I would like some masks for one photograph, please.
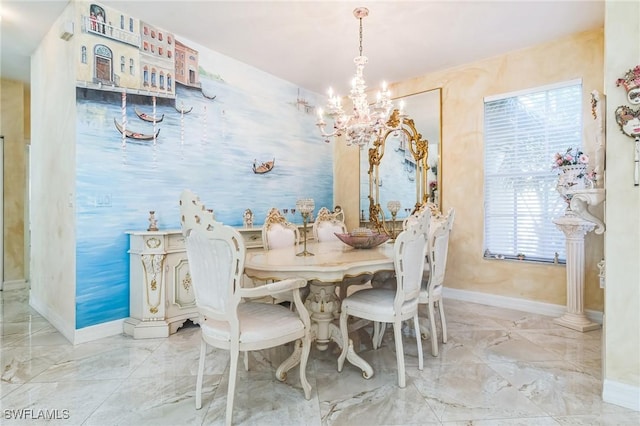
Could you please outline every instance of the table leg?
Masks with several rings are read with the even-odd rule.
[[[311,335],[317,349],[323,351],[327,349],[329,341],[334,341],[341,349],[343,344],[343,338],[339,327],[333,322],[340,308],[340,301],[335,292],[336,285],[329,283],[316,284],[310,283],[310,293],[305,302],[305,305],[310,312],[311,324]],[[281,363],[276,372],[276,378],[282,381],[286,380],[287,372],[300,363],[302,349],[300,345],[295,345],[294,351],[286,360]],[[347,355],[347,360],[353,365],[361,369],[364,378],[368,379],[373,376],[373,369],[364,359],[357,355],[353,348],[353,343],[350,339]]]
[[[315,343],[317,349],[322,351],[326,350],[331,339],[330,327],[340,307],[340,301],[335,293],[335,284],[327,283],[321,285],[310,283],[310,293],[305,302],[305,305],[309,311],[312,323],[317,324],[317,330]]]
[[[369,363],[359,356],[355,351],[353,347],[353,341],[349,339],[346,359],[353,365],[361,369],[362,371],[362,376],[366,379],[370,379],[373,375],[373,370]],[[330,334],[331,339],[338,344],[338,345],[342,350],[343,344],[343,337],[340,328],[334,323],[330,324],[331,336]]]

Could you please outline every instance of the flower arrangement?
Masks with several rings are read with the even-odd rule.
[[[588,165],[589,161],[589,157],[579,148],[574,149],[571,147],[569,147],[564,154],[558,153],[554,155],[553,169],[563,166],[580,165]]]
[[[633,69],[629,69],[625,74],[623,78],[616,79],[616,86],[623,85],[627,91],[640,86],[640,65],[636,65]]]

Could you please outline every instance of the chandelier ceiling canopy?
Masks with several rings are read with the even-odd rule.
[[[326,114],[333,119],[333,127],[332,131],[327,132],[324,117],[325,112],[321,109],[318,110],[318,118],[316,124],[326,142],[330,142],[330,138],[345,136],[347,145],[353,145],[364,146],[390,128],[387,123],[387,118],[393,107],[390,96],[390,92],[384,81],[374,103],[370,105],[367,96],[363,70],[369,59],[363,53],[362,43],[363,39],[363,19],[368,16],[369,10],[364,7],[359,7],[352,12],[359,21],[359,55],[353,59],[356,66],[356,72],[351,83],[351,88],[349,96],[353,106],[352,114],[346,114],[343,109],[341,95],[335,94],[330,88]]]

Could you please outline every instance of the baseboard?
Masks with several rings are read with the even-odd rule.
[[[603,390],[602,395],[603,401],[617,405],[637,411],[640,411],[640,387],[626,384],[606,379],[603,382]]]
[[[56,313],[49,310],[48,307],[40,303],[40,301],[34,298],[31,292],[29,299],[29,305],[39,313],[43,317],[66,338],[69,342],[73,343],[73,340],[75,332],[75,327],[72,327],[58,315]]]
[[[123,334],[123,327],[125,319],[121,319],[95,325],[75,330],[73,342],[74,345],[88,342],[116,335]]]
[[[565,306],[510,297],[486,293],[443,287],[443,297],[453,299],[483,304],[498,307],[517,310],[532,313],[554,317],[560,317],[567,311]],[[585,310],[586,317],[591,321],[602,324],[602,312],[591,310]]]
[[[14,290],[23,289],[28,287],[27,282],[27,281],[23,279],[21,280],[15,280],[3,281],[2,286],[2,290],[5,291],[9,291]]]

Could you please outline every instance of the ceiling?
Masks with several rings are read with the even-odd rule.
[[[459,0],[388,1],[240,1],[103,0],[98,3],[114,8],[182,37],[248,64],[307,89],[323,94],[330,85],[343,94],[347,92],[354,70],[353,59],[358,53],[358,21],[352,14],[354,7],[365,6],[371,12],[363,22],[363,54],[370,59],[365,71],[365,79],[370,86],[376,86],[384,80],[391,83],[539,44],[577,32],[604,27],[604,0],[532,0],[463,1]],[[1,77],[28,82],[29,77],[29,57],[52,24],[68,4],[68,0],[4,0],[0,3]]]

